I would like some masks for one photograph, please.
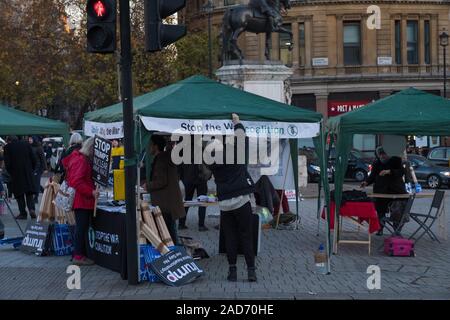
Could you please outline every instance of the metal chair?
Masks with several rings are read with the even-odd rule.
[[[401,217],[397,225],[397,223],[386,218],[383,222],[384,222],[384,227],[393,235],[399,236],[401,235],[401,231],[405,223],[409,221],[408,218],[411,214],[411,210],[414,202],[415,196],[413,195],[408,198],[408,199],[406,203]]]
[[[422,238],[426,234],[428,234],[430,238],[434,241],[440,242],[436,236],[431,229],[434,223],[438,218],[440,214],[443,201],[445,194],[445,192],[441,190],[437,190],[434,195],[429,212],[426,214],[414,213],[410,213],[410,216],[419,226],[415,232],[408,239],[414,239],[416,242]],[[423,231],[417,239],[413,237],[421,230]]]

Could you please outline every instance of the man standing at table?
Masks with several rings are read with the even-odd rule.
[[[402,159],[399,157],[389,157],[381,146],[375,150],[376,159],[372,166],[372,170],[370,176],[361,185],[361,187],[365,187],[373,183],[373,193],[390,194],[405,194],[406,192],[405,183],[403,179],[405,175],[405,170],[402,164]],[[381,227],[377,234],[377,235],[382,236],[385,223],[385,218],[386,214],[389,210],[389,206],[393,199],[376,198],[375,205]]]

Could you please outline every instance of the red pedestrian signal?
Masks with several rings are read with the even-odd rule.
[[[114,53],[116,46],[116,0],[88,0],[87,5],[87,51],[94,53]]]
[[[95,13],[98,18],[100,17],[104,17],[104,16],[106,13],[106,8],[103,2],[103,1],[98,0],[96,1],[95,1],[93,6],[94,10]]]

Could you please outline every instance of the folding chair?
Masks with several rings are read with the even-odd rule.
[[[415,196],[413,195],[408,198],[408,199],[406,204],[399,222],[397,226],[395,222],[394,222],[388,219],[383,220],[385,228],[393,235],[399,236],[401,235],[401,231],[404,225],[408,220],[407,219],[411,214],[411,210],[414,202]]]
[[[433,241],[435,240],[440,243],[438,239],[431,229],[431,228],[434,223],[438,218],[441,212],[441,208],[443,201],[445,193],[444,191],[439,190],[435,192],[430,209],[429,210],[428,214],[410,213],[410,216],[419,226],[415,232],[408,239],[414,239],[416,242],[421,239],[423,235],[428,234]],[[416,240],[414,236],[422,229],[424,230]]]

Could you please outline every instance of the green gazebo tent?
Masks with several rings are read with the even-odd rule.
[[[330,118],[327,124],[329,132],[337,138],[336,145],[335,189],[336,216],[338,216],[341,202],[343,187],[343,182],[348,160],[347,156],[352,147],[353,134],[376,134],[437,136],[450,135],[450,101],[438,96],[413,88],[409,88],[402,91],[369,104],[363,107],[342,115]]]
[[[67,124],[60,121],[45,118],[5,106],[0,104],[0,135],[61,135],[68,142],[69,129]]]
[[[183,127],[183,123],[195,126],[196,120],[204,123],[213,121],[216,125],[231,120],[231,113],[237,113],[242,121],[255,124],[259,129],[275,126],[283,128],[284,138],[289,137],[296,190],[298,195],[298,155],[297,138],[304,137],[315,137],[315,143],[321,143],[322,114],[288,105],[219,83],[203,76],[194,76],[176,83],[149,93],[134,98],[134,111],[136,118],[137,137],[136,146],[138,151],[142,151],[153,131],[160,131],[172,133],[175,129]],[[122,121],[122,104],[120,103],[95,111],[85,114],[84,132],[88,136],[100,131],[97,129],[108,123],[115,123],[116,125]],[[186,131],[187,135],[193,131]]]
[[[299,121],[307,123],[320,122],[323,116],[319,113],[291,106],[219,83],[203,76],[193,76],[176,83],[134,98],[134,107],[136,115],[162,118],[183,119],[229,119],[231,112],[237,112],[243,120],[293,122]],[[111,122],[122,121],[122,102],[117,104],[85,114],[85,120],[101,122]]]
[[[280,125],[288,123],[301,124],[301,129],[317,133],[309,136],[316,136],[322,120],[322,114],[281,103],[219,83],[202,76],[193,76],[174,84],[134,98],[134,111],[138,130],[137,149],[141,151],[140,141],[145,146],[151,131],[161,131],[173,129],[176,124],[176,120],[195,121],[229,121],[232,112],[238,113],[242,121],[252,121],[260,123],[267,122]],[[123,117],[122,112],[122,102],[117,104],[91,112],[85,114],[84,130],[86,135],[91,136],[96,132],[96,126],[111,123],[121,123]],[[304,132],[296,132],[295,127],[291,137],[304,136]],[[139,131],[142,127],[144,123],[144,130]],[[289,128],[283,127],[284,132]],[[186,130],[186,134],[192,133]]]

